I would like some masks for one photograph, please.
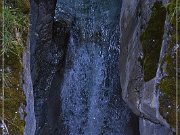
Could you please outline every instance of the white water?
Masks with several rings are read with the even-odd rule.
[[[60,20],[64,18],[65,21],[73,24],[73,27],[69,41],[66,59],[66,63],[63,83],[61,88],[62,110],[65,125],[70,135],[134,135],[131,127],[127,127],[132,115],[123,101],[121,97],[121,92],[119,72],[119,41],[119,18],[121,6],[121,0],[65,0],[67,1],[58,0],[58,10],[56,10],[56,18]]]

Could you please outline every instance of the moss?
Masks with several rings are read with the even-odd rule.
[[[160,113],[166,120],[170,125],[171,127],[175,128],[176,117],[176,113],[175,108],[176,104],[173,104],[177,101],[175,99],[177,98],[170,96],[172,97],[170,97],[166,95],[161,95],[160,102]]]
[[[171,126],[175,128],[176,124],[176,71],[175,67],[176,61],[175,57],[173,57],[173,55],[170,50],[174,49],[172,48],[174,47],[170,47],[168,52],[166,54],[164,58],[164,63],[162,64],[166,63],[165,72],[167,75],[160,81],[159,88],[162,94],[161,94],[159,99],[160,101],[160,112],[162,115],[167,121]],[[178,95],[179,97],[180,99],[180,95]],[[180,94],[180,89],[179,92]]]
[[[9,57],[5,56],[5,93],[5,97],[4,101],[5,107],[4,112],[5,110],[5,122],[8,128],[10,134],[15,135],[22,135],[24,131],[24,128],[25,124],[24,120],[20,120],[20,119],[18,111],[19,107],[25,102],[25,98],[22,89],[20,79],[20,75],[22,68],[20,60],[18,56],[12,53],[8,53]],[[2,105],[1,101],[0,102]],[[2,108],[0,110],[1,110]]]
[[[168,76],[164,78],[163,78],[160,83],[159,88],[160,89],[162,94],[161,93],[159,101],[160,103],[160,112],[162,115],[167,121],[171,126],[175,128],[176,122],[175,124],[176,120],[176,110],[175,112],[176,108],[176,85],[175,87],[176,82],[175,77]]]
[[[176,22],[176,10],[175,12],[176,4],[176,0],[170,0],[170,1],[167,5],[167,9],[166,7],[167,11],[168,15],[169,15],[171,24],[175,26]]]
[[[6,122],[10,133],[14,135],[19,135],[23,134],[24,130],[25,123],[22,119],[21,121],[18,113],[17,114],[18,110],[18,109],[24,100],[25,100],[24,97],[22,90],[19,88],[18,90],[10,88],[6,88],[5,91],[5,122]]]
[[[175,12],[174,11],[176,4],[176,0],[170,0],[170,1],[167,5],[166,7],[168,15],[173,16],[171,15]]]
[[[30,9],[30,5],[29,0],[16,0],[16,5],[15,6],[21,10],[24,14],[28,14]]]
[[[166,70],[165,71],[168,75],[170,77],[174,77],[176,72],[175,67],[175,59],[173,59],[170,55],[166,54],[164,58],[166,62],[167,66],[166,64]]]
[[[160,89],[162,90],[165,95],[171,97],[171,96],[174,97],[176,96],[175,89],[176,91],[175,82],[176,84],[175,80],[176,82],[175,78],[171,77],[166,77],[163,79],[162,80],[160,84]]]
[[[171,33],[171,37],[169,42],[169,46],[167,51],[163,59],[162,65],[165,65],[164,73],[165,71],[166,75],[160,82],[159,87],[159,88],[162,94],[161,94],[159,98],[160,106],[160,110],[159,110],[161,114],[167,121],[170,125],[171,127],[175,128],[176,126],[176,52],[174,49],[174,48],[176,44],[176,23],[173,19],[175,18],[175,14],[173,14],[175,9],[175,0],[171,0],[167,7],[167,11],[172,28],[169,32],[170,35]],[[178,89],[179,93],[178,97],[180,98],[180,89]],[[180,21],[178,21],[179,24],[177,25],[180,25]],[[180,112],[178,115],[180,116]]]
[[[169,76],[167,76],[161,80],[160,85],[159,83],[159,88],[162,94],[161,94],[159,98],[160,106],[160,113],[167,121],[170,125],[171,127],[175,128],[176,126],[176,81],[175,76],[167,75]],[[168,64],[167,65],[166,69],[171,67],[168,67]],[[180,94],[180,89],[178,89],[178,90]],[[180,98],[180,95],[177,96]],[[174,66],[172,65],[171,65],[172,67]],[[175,71],[176,70],[172,71],[175,72]],[[168,61],[166,62],[168,63]]]
[[[5,26],[3,38],[4,40],[4,49],[0,50],[2,51],[0,52],[5,54],[5,97],[4,101],[5,105],[4,112],[5,110],[5,122],[8,128],[9,134],[12,135],[23,135],[25,123],[24,120],[21,120],[18,111],[19,107],[23,104],[25,104],[25,96],[24,96],[21,84],[22,60],[21,62],[21,59],[22,53],[25,45],[28,31],[28,13],[22,12],[22,8],[21,10],[17,5],[16,7],[17,2],[16,4],[11,4],[15,6],[11,8],[7,5],[3,12],[4,12],[5,16],[4,21]],[[2,63],[2,59],[0,54],[0,63]],[[0,105],[2,106],[2,101],[0,99]],[[2,80],[0,80],[0,84],[2,84]],[[0,90],[0,94],[2,94],[2,90]],[[0,108],[1,113],[2,111],[2,107],[1,107]],[[10,1],[9,3],[13,2],[14,1]],[[0,73],[0,78],[2,77]]]
[[[160,53],[161,47],[164,31],[164,26],[166,15],[166,11],[165,7],[162,6],[162,2],[157,2],[153,5],[152,9],[152,13],[147,27],[143,33],[141,34],[140,39],[142,45],[144,57],[143,58],[144,77],[144,81],[148,81],[155,77],[159,60]]]
[[[22,13],[27,14],[28,14],[30,9],[30,5],[29,0],[7,0],[5,1],[6,5],[10,6],[14,9],[19,9]]]

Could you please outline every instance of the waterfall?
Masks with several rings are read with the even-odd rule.
[[[69,41],[67,47],[66,59],[65,64],[65,69],[60,89],[61,104],[62,114],[64,119],[64,123],[69,135],[134,135],[138,134],[132,126],[131,124],[134,119],[134,116],[128,108],[122,99],[119,72],[119,55],[120,51],[119,34],[119,24],[121,8],[121,0],[65,0],[58,0],[57,2],[55,16],[56,21],[64,21],[71,29]],[[136,119],[133,123],[137,123]]]

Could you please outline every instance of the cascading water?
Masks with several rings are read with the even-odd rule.
[[[70,27],[70,33],[67,48],[64,72],[62,81],[59,89],[61,102],[61,111],[65,128],[62,133],[60,130],[57,134],[82,135],[138,135],[138,120],[131,112],[122,100],[121,91],[119,71],[119,55],[120,51],[119,34],[119,24],[121,8],[121,0],[65,0],[58,0],[56,6],[55,18],[56,22],[60,22],[66,24],[67,27]],[[132,126],[134,123],[135,127]]]
[[[172,134],[171,129],[166,125],[157,124],[157,122],[163,123],[161,116],[156,114],[160,111],[157,107],[158,102],[153,99],[158,96],[155,88],[154,79],[150,83],[143,80],[143,68],[139,60],[142,52],[142,46],[139,38],[142,33],[142,29],[149,25],[148,20],[151,14],[151,6],[155,1],[125,0],[30,0],[30,22],[29,43],[23,59],[24,61],[24,69],[23,88],[25,92],[27,104],[26,108],[27,112],[26,120],[25,135],[124,135],[157,134]]]

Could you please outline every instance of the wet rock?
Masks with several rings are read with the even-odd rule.
[[[30,67],[30,45],[28,40],[27,45],[27,47],[25,51],[24,50],[23,59],[23,88],[26,99],[26,107],[25,111],[27,114],[25,118],[26,123],[25,126],[24,134],[27,135],[33,135],[35,133],[36,127],[36,122],[34,108],[34,97],[32,83]]]
[[[154,135],[158,134],[171,135],[172,133],[169,125],[159,112],[159,92],[156,86],[159,81],[159,63],[157,66],[156,73],[153,72],[153,77],[144,81],[144,72],[143,63],[145,56],[140,38],[141,35],[146,28],[151,17],[151,7],[153,7],[155,0],[151,1],[114,0],[96,1],[92,0],[88,1],[84,0],[56,0],[58,1],[50,0],[31,0],[31,13],[30,38],[30,59],[28,54],[24,59],[28,58],[25,68],[25,73],[31,77],[25,79],[25,88],[29,88],[26,92],[27,110],[26,124],[25,134],[46,135],[127,135],[147,135],[147,133]],[[165,44],[162,44],[161,52],[163,50]],[[29,128],[33,123],[33,128]],[[162,52],[159,56],[161,60],[161,56]],[[32,107],[33,111],[29,109]],[[163,3],[167,2],[163,0]]]
[[[173,135],[172,131],[166,127],[162,125],[158,124],[156,124],[145,119],[140,119],[140,125],[142,125],[140,128],[140,134],[145,135],[161,135],[159,134],[168,135]]]
[[[147,1],[125,1],[123,2],[120,25],[121,29],[121,44],[120,51],[121,49],[120,58],[120,63],[125,63],[120,66],[120,76],[121,80],[122,94],[123,98],[128,105],[135,114],[141,117],[144,123],[152,123],[150,124],[144,124],[140,121],[140,131],[143,135],[148,133],[153,134],[171,134],[172,130],[170,128],[169,124],[162,117],[159,112],[159,91],[157,86],[158,84],[159,78],[158,74],[159,68],[158,66],[161,60],[162,54],[165,52],[164,47],[168,45],[160,39],[162,43],[161,52],[157,52],[160,57],[156,63],[157,64],[157,68],[155,72],[154,77],[147,81],[145,78],[145,73],[143,65],[144,64],[143,57],[145,57],[142,46],[142,42],[140,41],[140,37],[147,27],[152,15],[152,7],[157,3],[165,3],[168,1],[161,1],[157,2],[153,1]],[[162,124],[164,131],[157,127],[157,124]],[[150,41],[155,42],[153,39],[147,39]],[[149,51],[154,50],[151,47]],[[150,120],[152,122],[146,122]],[[142,55],[139,54],[144,54]]]

